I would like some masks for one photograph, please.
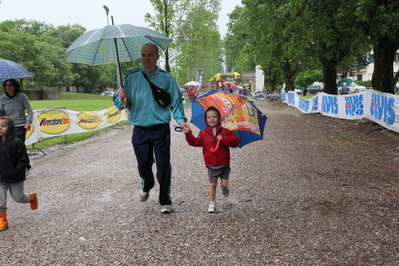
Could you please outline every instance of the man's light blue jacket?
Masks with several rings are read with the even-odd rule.
[[[146,73],[149,80],[157,86],[163,89],[171,95],[171,102],[168,107],[161,107],[154,99],[151,88],[148,82],[141,71],[145,70],[141,67],[130,71],[126,75],[123,81],[123,86],[126,91],[126,97],[128,101],[128,117],[129,121],[132,125],[146,127],[151,127],[156,125],[169,123],[171,120],[171,113],[178,124],[181,122],[187,122],[184,112],[184,105],[182,100],[182,96],[180,92],[177,84],[173,76],[168,72],[157,67],[157,70],[151,73]],[[116,92],[113,97],[113,103],[118,110],[123,110],[124,108],[122,101]]]

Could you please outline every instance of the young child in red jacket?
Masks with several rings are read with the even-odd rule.
[[[200,131],[197,137],[193,135],[191,130],[187,129],[184,133],[187,141],[189,145],[197,147],[203,147],[203,153],[205,165],[208,169],[208,175],[210,184],[209,189],[209,194],[210,202],[208,212],[212,213],[216,212],[216,204],[215,200],[216,196],[216,189],[219,176],[221,180],[221,188],[224,196],[226,197],[229,195],[228,182],[230,171],[230,151],[229,147],[233,148],[238,146],[240,140],[233,132],[228,129],[221,126],[221,115],[218,109],[214,107],[209,107],[205,113],[205,120],[206,128]]]

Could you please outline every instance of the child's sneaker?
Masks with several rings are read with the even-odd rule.
[[[210,202],[208,209],[208,213],[215,213],[216,211],[216,203],[214,202]]]
[[[225,197],[228,197],[229,195],[229,191],[228,187],[224,188],[225,187],[221,186],[222,192]]]

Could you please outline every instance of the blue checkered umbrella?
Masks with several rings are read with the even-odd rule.
[[[79,63],[90,65],[98,65],[116,62],[119,75],[121,75],[120,70],[120,62],[126,62],[141,58],[141,49],[144,44],[148,43],[152,43],[158,46],[159,48],[164,49],[172,42],[172,39],[158,32],[147,28],[135,26],[128,24],[124,24],[122,25],[109,25],[100,29],[88,31],[82,35],[74,42],[70,46],[66,51],[66,62]],[[122,98],[125,108],[127,107],[127,103],[126,98]]]
[[[82,35],[74,42],[70,46],[66,51],[66,62],[79,63],[90,65],[98,65],[110,63],[132,61],[141,57],[141,46],[147,43],[153,43],[163,50],[172,42],[172,39],[156,31],[147,28],[126,24],[121,25],[109,25],[100,29],[92,30],[87,32]]]
[[[0,59],[0,81],[3,81],[11,78],[18,79],[31,77],[35,76],[29,71],[25,68],[19,64],[13,61],[4,59]]]

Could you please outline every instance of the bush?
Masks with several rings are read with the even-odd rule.
[[[353,82],[356,82],[354,83],[367,87],[365,88],[369,88],[372,87],[371,82],[371,80],[367,81],[359,81],[357,80]]]

